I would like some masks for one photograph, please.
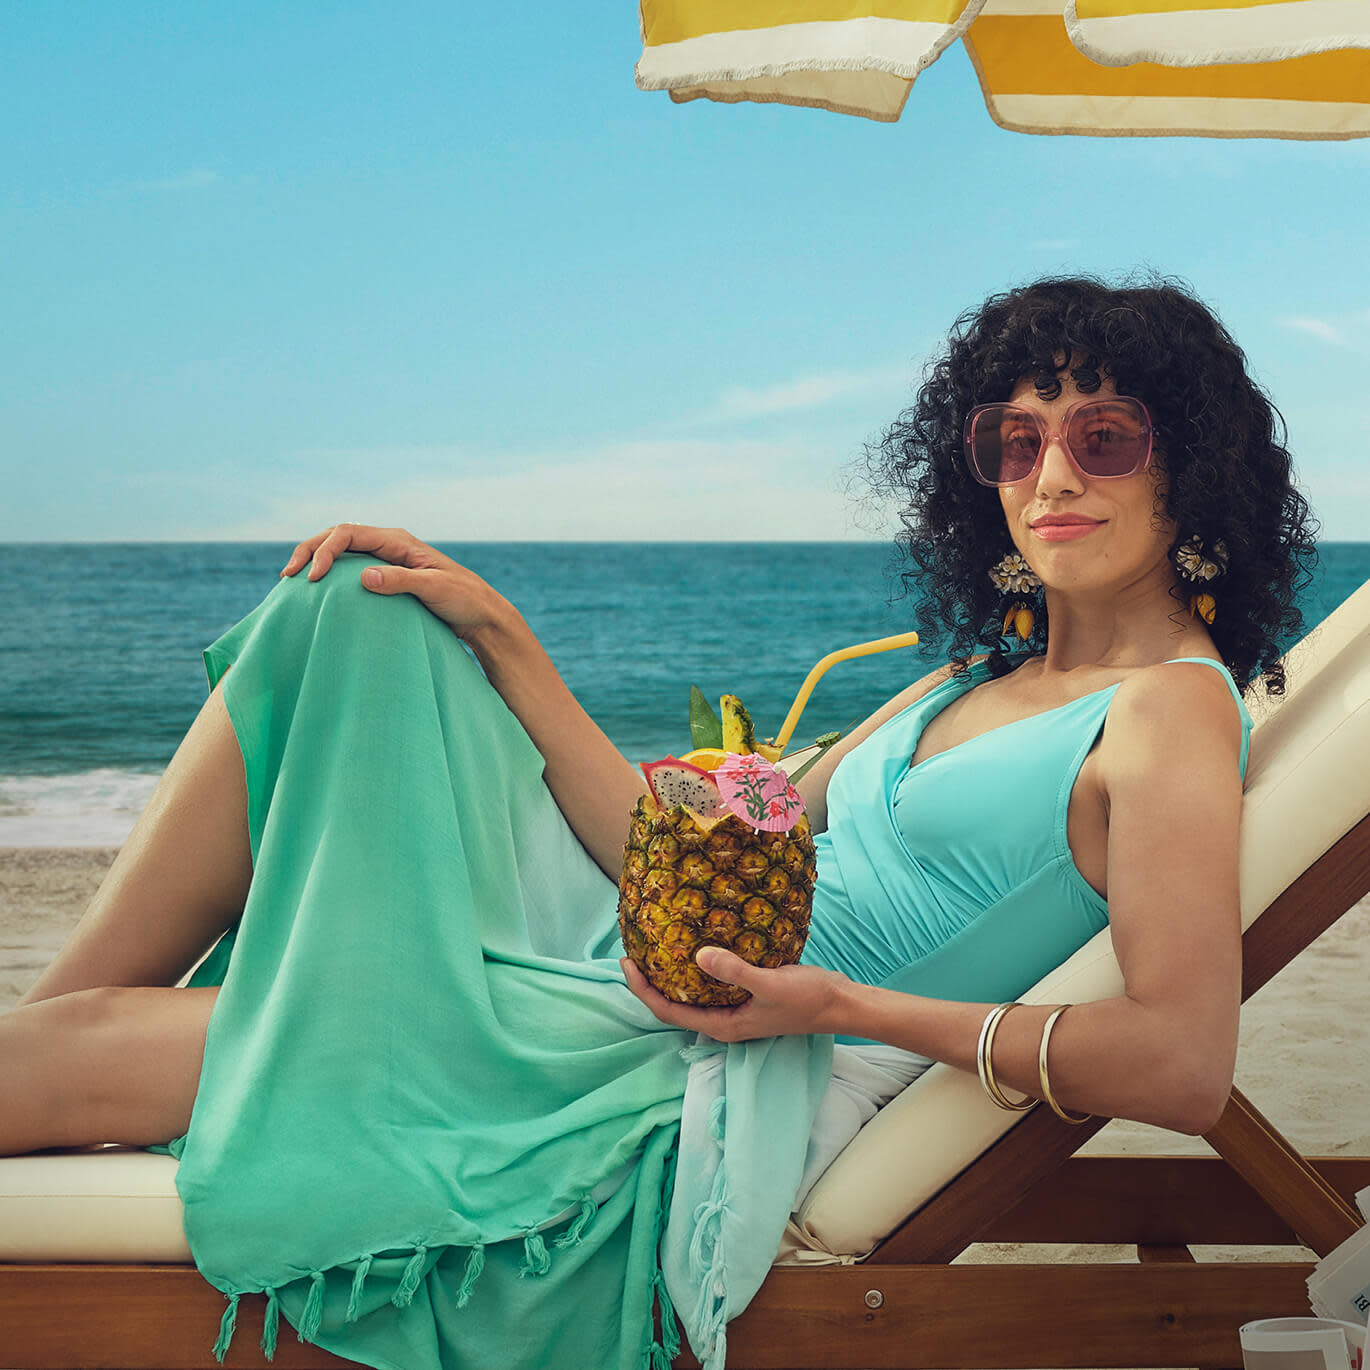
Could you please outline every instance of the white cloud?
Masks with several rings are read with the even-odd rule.
[[[177,533],[185,538],[295,541],[340,520],[405,527],[427,541],[530,540],[603,541],[731,541],[868,539],[880,533],[856,522],[860,509],[843,493],[832,453],[800,443],[676,440],[620,443],[588,451],[492,459],[476,465],[468,455],[452,454],[450,475],[434,475],[434,451],[422,453],[423,474],[383,484],[357,471],[362,466],[391,473],[404,468],[391,452],[378,452],[335,480],[297,481],[284,474],[278,486],[259,497],[257,512]]]
[[[702,416],[700,422],[711,422],[758,417],[816,408],[849,398],[908,385],[911,368],[905,365],[885,366],[856,371],[836,371],[816,374],[767,386],[732,386],[722,391],[715,406]]]
[[[842,378],[835,376],[812,376],[795,381],[766,387],[730,387],[724,390],[719,398],[718,413],[720,417],[735,417],[765,415],[818,406],[849,392],[853,387]]]
[[[1335,346],[1349,346],[1349,341],[1340,327],[1326,320],[1310,316],[1289,316],[1278,320],[1282,325],[1308,334]]]

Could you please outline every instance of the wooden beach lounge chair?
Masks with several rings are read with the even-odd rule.
[[[1121,1158],[1073,1154],[1104,1120],[1070,1128],[1044,1108],[1009,1116],[990,1106],[972,1076],[935,1066],[872,1120],[817,1185],[792,1224],[781,1260],[746,1313],[729,1327],[729,1365],[745,1367],[1233,1367],[1241,1364],[1237,1328],[1253,1318],[1306,1313],[1309,1262],[1195,1261],[1188,1246],[1304,1245],[1324,1255],[1361,1225],[1349,1196],[1370,1183],[1370,1157],[1303,1158],[1237,1091],[1208,1139],[1215,1156]],[[124,1370],[213,1370],[211,1353],[224,1301],[188,1263],[171,1159],[131,1150],[0,1159],[0,1369],[39,1370],[109,1367]],[[1242,839],[1244,997],[1255,991],[1370,889],[1370,588],[1366,585],[1289,654],[1290,694],[1259,721],[1253,740]],[[953,1259],[976,1241],[1136,1244],[1135,1264],[955,1264]],[[1117,993],[1122,981],[1105,931],[1029,993],[1031,1001],[1084,1001]],[[245,1298],[228,1366],[260,1365],[261,1300]],[[284,1334],[273,1364],[283,1370],[346,1364]],[[1360,1054],[1347,1062],[1348,1088],[1364,1080]]]

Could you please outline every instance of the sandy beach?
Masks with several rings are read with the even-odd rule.
[[[1370,899],[1361,902],[1244,1007],[1236,1083],[1305,1155],[1370,1154],[1370,1090],[1364,1089],[1365,1062],[1370,1053]],[[0,1011],[11,1008],[59,948],[76,923],[117,852],[109,848],[0,848]],[[1086,1151],[1103,1154],[1173,1152],[1204,1154],[1209,1150],[1203,1141],[1128,1122],[1113,1122],[1087,1145]],[[961,1260],[984,1262],[1036,1260],[1135,1261],[1135,1247],[1006,1247],[983,1245],[971,1248]],[[1313,1259],[1303,1248],[1269,1248],[1261,1254],[1271,1259]],[[1227,1254],[1220,1248],[1195,1248],[1198,1259],[1223,1259]]]

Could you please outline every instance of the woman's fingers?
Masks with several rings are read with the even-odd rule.
[[[309,564],[308,581],[317,581],[327,574],[339,556],[348,551],[369,553],[390,565],[366,567],[360,583],[369,591],[388,596],[410,593],[461,636],[500,616],[510,606],[484,580],[403,529],[341,523],[298,544],[284,568],[281,576],[293,576]]]
[[[326,573],[338,555],[359,544],[354,540],[365,531],[365,526],[348,523],[339,523],[299,543],[292,553],[281,573],[282,577],[292,576],[309,564],[308,580],[316,580]]]
[[[636,964],[628,957],[621,962],[629,989],[645,1004],[660,1021],[682,1029],[698,1032],[722,1042],[739,1041],[776,1034],[764,1021],[757,1021],[754,999],[738,1007],[719,1007],[705,1008],[676,1002],[667,998],[652,987]]]
[[[459,636],[465,638],[482,626],[498,619],[508,602],[475,574],[420,544],[420,551],[409,565],[368,566],[361,574],[361,584],[369,591],[388,596],[407,594],[414,596]],[[428,564],[422,553],[431,553],[432,564]]]
[[[720,1040],[728,1040],[721,1035],[721,1024],[715,1021],[718,1014],[729,1015],[737,1011],[732,1009],[704,1009],[678,1003],[667,998],[652,987],[636,964],[626,956],[621,962],[628,988],[643,1002],[660,1021],[684,1029],[703,1032]]]
[[[331,528],[300,542],[295,548],[280,573],[282,578],[294,575],[310,562],[316,548],[333,532]]]
[[[446,620],[448,616],[438,611],[445,606],[448,588],[444,571],[427,568],[415,569],[403,566],[390,565],[385,567],[369,566],[362,571],[361,582],[365,588],[383,595],[411,594]]]
[[[700,947],[695,958],[697,965],[709,975],[725,983],[750,989],[754,987],[756,968],[739,956],[723,947],[715,946]]]
[[[337,557],[350,550],[370,552],[380,555],[386,555],[382,550],[394,531],[350,523],[341,523],[330,530],[318,544],[312,555],[312,561],[307,578],[314,582],[327,574]]]
[[[296,575],[304,566],[309,565],[308,579],[314,582],[327,573],[339,555],[349,551],[366,552],[400,565],[434,564],[439,555],[403,529],[387,528],[343,522],[298,543],[280,574],[284,577]]]
[[[649,984],[639,968],[627,957],[621,962],[628,987],[661,1021],[727,1042],[780,1035],[835,1031],[829,1020],[838,986],[846,977],[816,967],[797,965],[774,968],[757,968],[724,948],[704,947],[696,955],[696,963],[713,977],[748,989],[753,997],[735,1008],[705,1008],[676,1003],[664,997]]]

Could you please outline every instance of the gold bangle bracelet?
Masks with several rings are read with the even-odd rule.
[[[1093,1115],[1087,1114],[1076,1116],[1069,1113],[1056,1101],[1051,1089],[1048,1070],[1048,1046],[1051,1033],[1056,1021],[1071,1005],[1067,1004],[1056,1007],[1046,1020],[1043,1030],[1038,1053],[1038,1066],[1041,1097],[1057,1115],[1065,1121],[1072,1124],[1080,1124],[1089,1120]]]
[[[999,1100],[996,1096],[997,1084],[991,1088],[987,1067],[987,1048],[991,1040],[991,1035],[999,1019],[1013,1007],[1013,1002],[999,1004],[988,1012],[982,1024],[977,1043],[976,1059],[978,1076],[982,1087],[992,1102],[999,1104]]]
[[[1017,1001],[1011,1001],[997,1006],[988,1013],[982,1025],[977,1048],[977,1068],[981,1085],[993,1103],[1001,1109],[1017,1112],[1025,1111],[1039,1102],[1029,1094],[1017,1103],[1009,1099],[995,1079],[992,1062],[992,1050],[993,1042],[1000,1020],[1013,1008],[1018,1006]]]

